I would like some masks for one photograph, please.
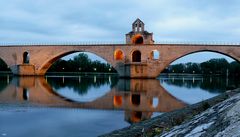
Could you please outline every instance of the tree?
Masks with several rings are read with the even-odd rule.
[[[229,75],[236,76],[240,76],[240,64],[236,61],[232,61],[234,62],[231,62],[229,66],[230,66],[229,69]]]
[[[199,74],[201,71],[200,65],[197,63],[193,63],[189,62],[191,63],[186,63],[186,67],[185,72],[190,73]]]
[[[93,61],[89,58],[87,54],[81,53],[80,53],[72,59],[68,60],[68,61],[60,59],[53,64],[48,71],[51,72],[116,72],[109,64],[105,63],[103,63],[97,60],[95,61]]]
[[[172,65],[169,67],[169,71],[175,73],[184,73],[185,69],[185,65],[181,63],[182,64],[178,64]]]
[[[170,65],[166,71],[164,72],[171,73],[188,73],[203,74],[210,75],[208,74],[226,75],[227,73],[232,76],[239,76],[240,74],[240,66],[239,62],[233,61],[235,62],[228,63],[228,61],[226,59],[222,58],[218,59],[211,59],[205,62],[199,63],[191,63],[191,62],[184,64],[181,63],[179,64]]]
[[[229,64],[226,59],[222,58],[220,59],[212,59],[206,62],[204,62],[200,64],[202,72],[205,74],[218,74],[225,75],[227,71],[228,67],[229,69]]]

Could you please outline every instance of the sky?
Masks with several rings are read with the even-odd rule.
[[[131,24],[136,18],[140,18],[145,24],[145,29],[154,34],[154,39],[157,43],[166,42],[213,42],[236,43],[240,43],[240,0],[181,0],[140,0],[0,0],[0,44],[8,43],[6,44],[40,43],[44,44],[57,43],[125,43],[125,34],[131,31]]]

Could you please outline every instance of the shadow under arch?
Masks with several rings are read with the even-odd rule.
[[[45,60],[45,64],[44,62],[43,65],[39,68],[40,74],[44,74],[45,75],[48,70],[54,63],[55,62],[61,58],[68,55],[75,53],[90,53],[94,54],[99,57],[106,61],[109,64],[117,71],[117,69],[116,69],[114,64],[112,62],[98,54],[98,53],[92,51],[82,50],[72,50],[74,51],[69,51],[61,53],[58,54],[53,57],[49,58],[46,62]]]
[[[159,76],[163,70],[164,72],[164,69],[168,67],[169,65],[170,67],[170,64],[177,60],[192,54],[206,52],[215,53],[219,54],[224,55],[234,60],[234,61],[238,61],[236,62],[240,63],[240,60],[237,59],[237,57],[235,57],[229,54],[216,50],[198,50],[190,52],[189,52],[180,56],[178,56],[173,59],[165,65],[165,66],[161,71],[160,69]]]
[[[12,71],[9,65],[5,62],[3,58],[0,57],[0,72],[5,72],[12,73]]]

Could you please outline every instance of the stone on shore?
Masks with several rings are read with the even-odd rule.
[[[159,137],[168,137],[175,136],[196,137],[220,137],[224,136],[239,137],[240,135],[240,92],[232,97],[224,101],[217,104],[203,112],[195,116],[189,121],[183,123],[183,124],[176,126],[172,128],[168,131],[159,135],[156,136]]]

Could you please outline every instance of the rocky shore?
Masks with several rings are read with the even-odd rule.
[[[155,136],[156,137],[163,137],[168,136],[166,137],[177,136],[190,136],[198,137],[202,136],[207,137],[217,136],[215,137],[224,136],[236,136],[236,137],[240,136],[240,89],[236,89],[234,90],[228,91],[216,97],[194,104],[182,109],[167,113],[149,120],[144,121],[123,129],[117,130],[105,135],[102,135],[102,137],[137,137],[142,136],[151,137]]]

